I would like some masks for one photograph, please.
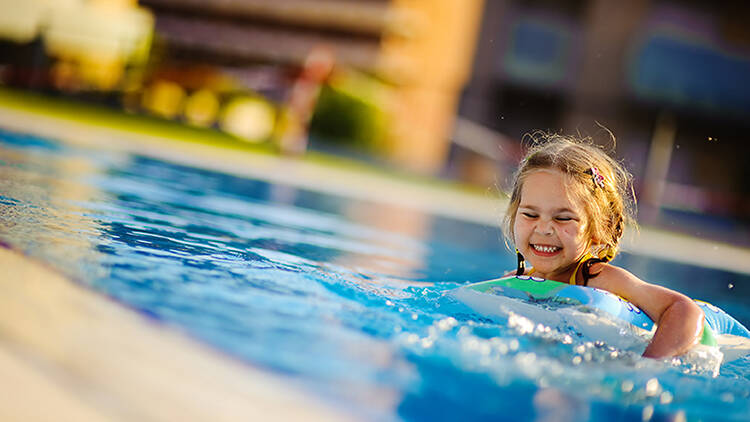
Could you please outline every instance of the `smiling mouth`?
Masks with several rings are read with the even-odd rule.
[[[561,247],[548,245],[541,245],[531,244],[532,248],[537,252],[539,252],[545,254],[552,254],[562,249]]]

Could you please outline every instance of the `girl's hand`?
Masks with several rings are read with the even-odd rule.
[[[660,317],[657,323],[657,331],[642,355],[646,357],[657,358],[669,357],[685,353],[691,347],[698,343],[702,335],[704,315],[701,309],[691,300],[685,297],[676,299],[671,305],[667,307]]]

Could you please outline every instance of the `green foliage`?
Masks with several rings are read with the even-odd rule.
[[[310,133],[313,138],[326,142],[368,151],[376,152],[382,148],[385,131],[385,115],[382,103],[382,93],[369,82],[360,78],[344,77],[335,79],[330,83],[322,87],[316,108],[310,123]]]

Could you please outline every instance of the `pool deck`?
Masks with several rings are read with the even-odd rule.
[[[137,313],[117,304],[10,249],[0,247],[0,266],[3,270],[0,300],[0,371],[4,378],[0,386],[0,421],[68,420],[73,421],[127,420],[132,421],[326,420],[348,420],[347,416],[312,400],[290,381],[229,359],[173,330],[161,327]]]
[[[0,371],[6,378],[0,389],[0,420],[50,420],[64,415],[65,420],[301,420],[349,420],[351,416],[318,401],[291,380],[230,359],[175,330],[150,321],[145,317],[61,276],[58,272],[11,249],[0,247],[0,268],[4,269],[0,302]],[[496,195],[429,183],[419,183],[376,172],[363,172],[319,162],[237,150],[133,132],[120,128],[95,126],[53,115],[43,114],[0,103],[0,128],[57,139],[74,145],[136,153],[174,162],[342,196],[396,205],[483,224],[498,225],[505,203]],[[692,264],[750,274],[750,249],[647,228],[626,241],[626,251]]]

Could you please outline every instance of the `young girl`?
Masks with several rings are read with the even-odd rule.
[[[506,233],[516,246],[519,262],[517,274],[528,274],[556,281],[593,287],[609,291],[633,303],[646,313],[657,325],[657,329],[643,356],[656,358],[676,356],[683,353],[699,341],[703,328],[703,312],[691,299],[672,290],[645,282],[627,271],[609,263],[617,253],[626,223],[632,221],[631,212],[635,199],[632,193],[630,174],[600,148],[586,141],[555,135],[549,135],[529,150],[516,174],[505,220]],[[525,261],[532,265],[526,270]]]

